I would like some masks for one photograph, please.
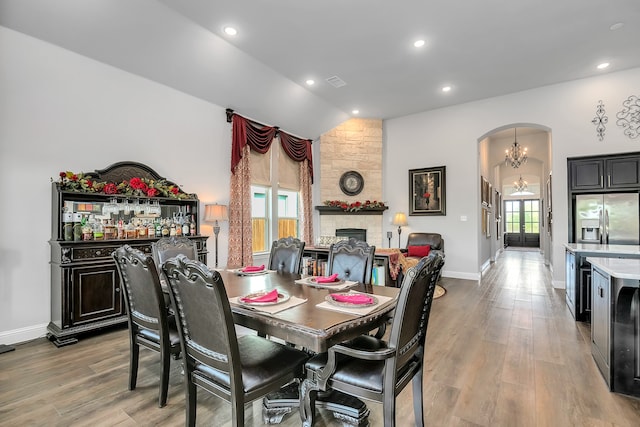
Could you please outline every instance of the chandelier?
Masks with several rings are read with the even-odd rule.
[[[520,144],[517,141],[517,130],[518,129],[514,128],[514,141],[510,149],[505,150],[506,153],[505,158],[505,164],[509,165],[514,168],[517,168],[523,164],[527,162],[527,148],[522,148]]]
[[[521,174],[519,180],[515,181],[514,182],[514,189],[515,189],[517,193],[522,193],[528,190],[528,185],[527,181],[523,180]]]

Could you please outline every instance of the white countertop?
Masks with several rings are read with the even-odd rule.
[[[619,255],[632,255],[640,257],[640,246],[638,245],[601,244],[573,243],[567,243],[563,245],[569,250],[573,252],[586,252],[612,256]]]
[[[609,275],[613,277],[624,279],[640,280],[640,259],[628,259],[615,258],[593,257],[587,257],[586,260],[593,265],[598,267]]]

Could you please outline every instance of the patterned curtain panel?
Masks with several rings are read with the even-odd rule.
[[[300,171],[300,189],[301,207],[300,211],[301,217],[301,240],[306,241],[308,246],[313,246],[313,226],[312,215],[313,211],[312,206],[312,194],[311,187],[312,177],[310,173],[306,173],[309,171],[308,160],[305,160],[299,163]]]
[[[229,213],[229,252],[227,264],[229,268],[237,268],[253,264],[252,249],[252,235],[251,231],[252,227],[251,210],[251,174],[250,165],[249,146],[245,145],[242,151],[242,155],[240,160],[235,167],[235,173],[231,175]]]
[[[311,243],[313,238],[311,196],[311,185],[313,181],[313,170],[311,140],[298,138],[281,131],[277,127],[265,126],[251,121],[227,110],[228,117],[232,114],[232,137],[231,182],[229,212],[229,247],[228,266],[232,268],[253,264],[252,250],[251,185],[250,149],[259,153],[267,153],[275,137],[279,136],[281,145],[285,153],[292,159],[300,163],[301,202],[302,206],[301,213],[302,237],[304,241]]]

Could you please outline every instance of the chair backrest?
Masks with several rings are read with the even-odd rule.
[[[437,250],[444,251],[444,241],[440,233],[428,233],[416,232],[414,233],[410,233],[407,238],[407,248],[410,246],[421,246],[430,245],[432,250]]]
[[[400,369],[415,356],[422,360],[429,316],[437,280],[444,262],[442,255],[437,252],[431,252],[428,257],[423,257],[415,267],[410,268],[405,276],[398,299],[389,338],[389,346],[396,349],[396,369]]]
[[[375,246],[366,243],[350,237],[349,241],[340,241],[331,245],[329,249],[328,266],[329,274],[338,273],[340,279],[356,281],[366,284],[370,284],[372,275]]]
[[[152,253],[154,260],[160,272],[165,261],[178,255],[182,254],[193,260],[197,260],[198,258],[197,248],[195,242],[183,236],[171,236],[169,237],[164,237],[152,243]]]
[[[209,270],[207,266],[198,261],[190,260],[183,254],[168,260],[162,266],[167,279],[173,305],[176,311],[176,320],[180,336],[182,350],[186,362],[192,367],[198,362],[217,369],[221,375],[230,377],[231,391],[243,392],[238,343],[229,302],[222,278],[218,272]],[[230,393],[220,390],[225,394]]]
[[[157,268],[153,258],[125,244],[112,253],[124,290],[125,302],[130,324],[133,331],[135,326],[156,332],[167,339],[168,335],[167,320],[167,313]]]
[[[302,259],[305,243],[296,238],[290,237],[286,237],[273,242],[269,258],[268,267],[271,270],[276,270],[280,272],[293,273],[300,273]]]

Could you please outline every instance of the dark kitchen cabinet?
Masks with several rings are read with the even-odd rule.
[[[126,324],[127,320],[120,280],[111,254],[119,247],[127,244],[150,255],[152,243],[158,239],[148,234],[142,238],[123,239],[73,240],[65,239],[64,224],[65,213],[70,209],[87,212],[102,216],[103,208],[114,196],[95,192],[69,191],[57,183],[52,183],[52,236],[50,241],[51,253],[51,321],[47,328],[47,336],[57,346],[75,343],[81,334],[120,324]],[[145,165],[131,162],[121,162],[90,175],[95,181],[120,182],[136,177],[166,181]],[[170,217],[175,213],[186,212],[198,223],[198,198],[193,194],[174,197],[155,197],[149,198],[120,194],[116,198],[144,202],[148,199],[159,202],[162,217]],[[188,237],[196,243],[199,260],[207,264],[207,236],[201,236],[196,225],[196,234]]]
[[[611,385],[610,370],[610,353],[611,349],[610,336],[610,323],[611,319],[610,300],[610,291],[611,287],[609,275],[594,266],[593,271],[592,285],[593,305],[591,324],[591,332],[592,354],[600,370],[603,374],[608,385]]]
[[[640,187],[640,156],[636,153],[625,155],[621,155],[598,157],[568,159],[569,184],[571,192],[584,192],[614,190],[638,190]]]

